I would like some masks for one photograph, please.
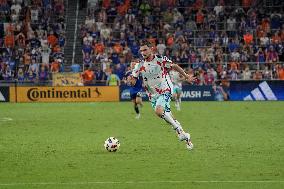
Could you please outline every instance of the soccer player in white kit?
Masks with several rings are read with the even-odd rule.
[[[128,77],[128,81],[131,85],[135,85],[137,79],[140,73],[142,76],[143,82],[150,101],[155,112],[157,116],[163,119],[173,127],[177,134],[180,141],[186,141],[186,147],[190,150],[194,147],[191,141],[190,134],[184,131],[181,125],[173,116],[170,109],[170,103],[173,90],[173,85],[170,78],[169,73],[171,69],[175,70],[181,74],[188,82],[192,82],[195,78],[190,76],[184,72],[184,70],[176,64],[172,63],[173,62],[164,56],[155,55],[153,52],[151,43],[146,40],[144,40],[140,46],[140,52],[144,59],[136,64],[132,72],[132,77]]]
[[[170,77],[173,84],[173,98],[175,101],[175,105],[178,111],[182,110],[181,109],[181,100],[182,86],[182,82],[184,79],[184,77],[178,72],[174,70],[171,70],[170,73]]]

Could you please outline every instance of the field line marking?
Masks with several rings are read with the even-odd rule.
[[[9,117],[3,117],[1,118],[0,116],[0,121],[4,122],[5,121],[12,121],[13,119]]]
[[[165,183],[284,183],[284,180],[258,180],[252,181],[254,180],[248,181],[243,180],[235,181],[225,181],[219,180],[221,181],[215,180],[211,180],[213,181],[207,180],[199,180],[193,181],[195,180],[192,180],[188,181],[128,181],[122,182],[108,181],[104,181],[84,182],[44,182],[24,183],[0,183],[0,186],[11,186],[30,185],[86,185],[105,184],[146,184]]]

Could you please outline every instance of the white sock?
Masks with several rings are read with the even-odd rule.
[[[178,99],[177,103],[177,107],[180,107],[180,101]]]
[[[183,130],[179,122],[174,120],[172,116],[171,112],[164,112],[162,116],[160,117],[162,118],[170,124],[171,124],[174,130],[176,130],[177,134],[181,134],[179,133],[183,132]]]
[[[179,99],[177,98],[175,98],[175,102],[178,103],[179,101]]]

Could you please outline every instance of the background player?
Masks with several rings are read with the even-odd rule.
[[[132,87],[129,83],[130,87],[130,93],[131,101],[133,102],[135,113],[136,111],[136,119],[139,119],[141,116],[138,104],[141,108],[143,106],[142,102],[142,98],[141,94],[142,90],[142,82],[143,84],[141,77],[138,77],[137,82]],[[127,71],[125,75],[126,81],[127,83],[128,77],[132,74],[132,70],[134,69],[136,62],[132,62],[130,66],[130,70]]]
[[[156,115],[163,119],[170,124],[177,133],[178,137],[181,141],[186,141],[187,148],[191,150],[193,147],[189,133],[184,132],[181,125],[173,116],[170,109],[170,102],[173,90],[173,85],[170,79],[169,70],[173,69],[180,73],[188,82],[193,82],[194,78],[185,73],[183,69],[164,56],[155,55],[152,50],[152,45],[147,40],[143,40],[140,46],[140,52],[144,59],[136,64],[131,77],[128,77],[128,82],[135,86],[138,78],[141,74],[145,88],[151,102],[152,106],[155,111]]]
[[[181,109],[181,101],[182,85],[183,80],[184,82],[184,77],[178,72],[174,70],[172,70],[168,73],[170,73],[170,77],[173,84],[173,98],[175,101],[175,105],[178,111],[182,110]]]

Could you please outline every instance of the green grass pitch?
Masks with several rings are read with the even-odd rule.
[[[265,188],[269,189],[284,188],[284,102],[183,102],[181,112],[177,112],[172,108],[175,116],[182,124],[186,131],[190,131],[195,147],[193,151],[188,151],[184,143],[178,141],[174,131],[164,122],[155,116],[148,102],[144,104],[141,120],[136,120],[131,102],[119,103],[21,103],[17,104],[7,103],[0,103],[0,189],[62,189],[72,189],[109,188],[119,189],[126,188],[145,189],[163,188],[161,189],[206,188],[214,189],[241,188]],[[107,152],[103,146],[105,139],[110,136],[117,137],[121,143],[119,151],[115,153]]]

